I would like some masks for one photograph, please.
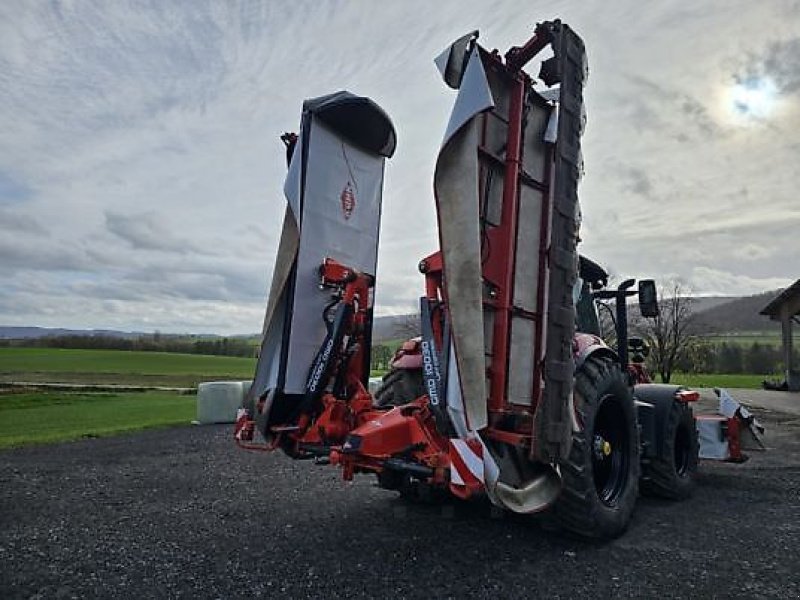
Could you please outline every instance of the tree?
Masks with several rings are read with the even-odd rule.
[[[755,341],[744,354],[744,372],[763,375],[772,373],[775,362],[775,354],[774,349],[768,345],[763,345]]]
[[[389,370],[389,365],[394,355],[394,349],[387,345],[381,344],[372,345],[371,352],[371,368],[374,370]]]
[[[679,280],[672,280],[662,284],[658,290],[660,313],[656,318],[641,319],[634,328],[648,344],[651,350],[650,359],[654,371],[658,373],[663,383],[669,383],[672,374],[678,362],[689,353],[696,340],[693,330],[693,308],[694,300],[690,294],[690,290]]]
[[[716,371],[716,358],[718,351],[717,346],[708,342],[698,341],[698,343],[693,344],[687,353],[679,368],[681,371],[693,373],[712,373]]]
[[[598,312],[598,316],[602,339],[610,348],[616,348],[617,344],[616,316],[616,310],[615,303],[611,301],[596,300]],[[617,288],[622,279],[610,268],[607,271],[607,277],[605,289],[612,290]]]
[[[737,374],[743,372],[743,354],[741,346],[735,343],[722,343],[719,347],[717,362],[717,372],[724,374]]]

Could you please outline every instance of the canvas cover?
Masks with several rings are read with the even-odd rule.
[[[569,406],[573,374],[571,350],[574,327],[574,309],[571,294],[577,274],[577,235],[579,215],[576,188],[580,173],[580,137],[583,127],[581,90],[585,74],[585,57],[580,39],[559,22],[539,24],[536,33],[551,41],[554,57],[542,64],[542,82],[551,87],[544,95],[528,87],[523,108],[521,176],[517,182],[517,215],[512,274],[506,365],[495,364],[495,306],[491,301],[490,286],[504,284],[492,270],[491,253],[503,247],[495,235],[503,219],[506,153],[510,124],[511,80],[492,54],[477,46],[475,31],[459,39],[434,61],[448,86],[459,89],[435,169],[434,183],[451,340],[446,357],[443,380],[450,419],[460,440],[479,440],[488,424],[487,402],[490,386],[486,366],[502,370],[506,377],[503,401],[534,410],[534,434],[530,456],[542,469],[528,473],[486,439],[478,455],[484,464],[483,483],[493,501],[519,513],[540,510],[557,496],[559,483],[554,465],[569,452],[571,425]]]
[[[249,386],[250,382],[234,381],[218,381],[216,382],[203,382],[198,385],[196,400],[196,422],[200,424],[234,423],[238,409],[241,404],[243,396]]]
[[[292,154],[284,187],[287,206],[265,315],[260,353],[253,385],[244,404],[252,408],[255,399],[263,397],[268,402],[261,416],[267,421],[270,412],[286,414],[304,391],[308,370],[326,334],[322,313],[331,300],[330,291],[319,288],[319,268],[326,256],[374,277],[376,269],[385,158],[393,154],[396,143],[395,131],[387,115],[371,100],[344,91],[304,102],[300,133]]]
[[[445,281],[452,337],[455,370],[448,369],[445,394],[449,402],[451,415],[463,414],[466,424],[456,423],[456,430],[463,430],[465,426],[476,432],[487,425],[486,386],[484,371],[483,313],[481,279],[481,242],[477,191],[479,187],[478,138],[478,114],[493,107],[494,103],[477,46],[469,54],[458,88],[458,92],[437,161],[434,176],[434,189],[436,198],[441,249],[445,268]],[[449,60],[437,59],[436,63],[449,85],[455,83],[453,74],[447,81],[448,70],[463,51],[462,38],[446,51]]]

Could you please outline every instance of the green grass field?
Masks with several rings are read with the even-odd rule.
[[[196,396],[164,392],[88,393],[46,391],[0,394],[0,448],[36,443],[44,443],[115,434],[130,431],[189,423],[195,415]],[[56,382],[94,384],[146,385],[192,387],[203,381],[231,379],[252,379],[256,359],[218,356],[103,350],[81,350],[38,348],[0,348],[0,381]],[[763,377],[759,375],[695,375],[678,373],[673,376],[673,383],[699,387],[759,388]],[[373,372],[374,377],[383,373]]]
[[[196,396],[162,392],[99,393],[95,392],[47,392],[0,393],[0,448],[77,439],[88,436],[103,436],[149,428],[189,423],[195,416]],[[256,359],[219,356],[104,350],[86,350],[35,348],[0,348],[0,382],[21,381],[37,383],[69,383],[73,384],[194,387],[200,382],[214,380],[245,380],[253,378]]]
[[[0,381],[56,382],[67,383],[148,385],[192,387],[203,381],[233,379],[252,379],[255,367],[255,359],[234,357],[168,353],[107,350],[82,350],[47,348],[0,348]]]
[[[709,388],[717,387],[726,388],[755,389],[761,389],[761,382],[766,378],[762,375],[742,374],[697,374],[675,373],[671,379],[671,383],[688,386],[688,387]]]
[[[30,444],[45,443],[111,435],[149,428],[189,424],[195,415],[195,396],[156,392],[111,394],[97,393],[32,392],[0,395],[0,449]]]

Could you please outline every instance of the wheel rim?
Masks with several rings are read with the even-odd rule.
[[[631,443],[626,415],[620,400],[616,396],[608,395],[601,399],[596,413],[594,430],[592,438],[592,463],[594,483],[599,498],[605,506],[614,507],[627,486],[630,468],[630,447]]]
[[[685,427],[678,427],[675,440],[674,455],[675,468],[676,472],[679,477],[685,477],[689,471],[690,463],[690,448],[689,435]]]

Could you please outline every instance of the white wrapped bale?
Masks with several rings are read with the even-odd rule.
[[[368,389],[369,393],[374,395],[380,387],[382,383],[382,377],[370,377],[368,381]]]
[[[207,382],[199,384],[197,395],[197,421],[201,424],[226,423],[234,423],[237,411],[241,405],[245,391],[249,386],[250,382],[234,381],[221,381],[217,382]]]

